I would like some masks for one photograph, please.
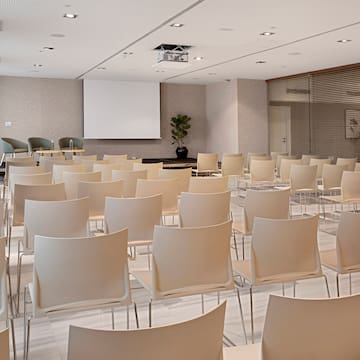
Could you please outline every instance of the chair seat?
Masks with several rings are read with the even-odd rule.
[[[223,360],[238,360],[242,359],[246,360],[261,359],[261,343],[257,343],[255,344],[245,345],[241,346],[229,347],[223,348]]]
[[[333,188],[324,189],[324,185],[320,184],[318,186],[318,191],[324,192],[327,191],[340,191],[341,189],[341,187],[331,187]]]
[[[14,153],[27,153],[28,151],[28,149],[26,148],[17,148],[19,149],[14,149]]]
[[[337,271],[337,261],[336,250],[334,249],[335,250],[321,251],[320,254],[321,264],[326,267],[331,269],[332,270]]]
[[[152,240],[133,240],[129,239],[128,242],[128,246],[147,246],[152,244]]]
[[[335,195],[331,196],[322,196],[321,199],[323,199],[334,202],[341,203],[355,203],[360,202],[360,199],[345,199],[341,196],[343,195]]]

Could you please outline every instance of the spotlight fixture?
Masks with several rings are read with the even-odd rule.
[[[32,67],[41,67],[44,65],[36,63],[32,65],[34,66]]]
[[[43,50],[53,51],[54,49],[54,47],[49,47],[45,46],[44,48],[43,46]]]
[[[349,39],[341,39],[336,42],[340,43],[344,43],[351,42],[351,40]]]
[[[266,32],[259,33],[261,34],[259,35],[266,36],[271,36],[276,34],[273,32],[266,31]]]
[[[106,70],[106,67],[97,67],[97,70]]]
[[[169,26],[176,28],[179,28],[184,26],[184,24],[180,23],[173,23]]]
[[[201,56],[197,56],[193,58],[194,60],[199,61],[204,59],[205,58]]]
[[[78,15],[76,14],[70,13],[66,13],[62,16],[65,18],[70,19],[74,19],[78,17]]]
[[[258,60],[260,61],[256,61],[256,64],[264,64],[267,62],[263,60]]]

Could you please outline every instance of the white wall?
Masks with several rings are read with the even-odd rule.
[[[238,131],[238,107],[237,84],[236,79],[229,82],[224,82],[208,85],[206,87],[206,114],[207,118],[206,131],[206,152],[215,152],[219,154],[219,158],[221,159],[222,153],[237,153],[239,148],[237,135]]]

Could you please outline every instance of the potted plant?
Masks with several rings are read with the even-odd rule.
[[[178,115],[171,118],[171,128],[172,126],[171,132],[173,141],[172,144],[177,144],[176,153],[178,158],[182,159],[187,158],[188,153],[188,149],[184,145],[183,139],[188,135],[188,131],[191,127],[190,123],[191,117],[182,114],[178,114]]]

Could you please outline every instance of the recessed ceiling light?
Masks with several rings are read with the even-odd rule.
[[[297,56],[302,54],[299,52],[291,52],[287,54],[291,56]]]
[[[44,65],[36,63],[32,65],[35,67],[41,67]]]
[[[161,73],[159,72],[163,73],[166,71],[164,70],[156,70],[157,73]]]
[[[276,33],[272,32],[267,31],[265,32],[260,33],[260,35],[265,36],[271,36],[275,34]]]
[[[63,38],[66,36],[64,34],[56,33],[49,35],[52,37],[59,38]]]
[[[97,70],[106,70],[106,67],[97,67]]]
[[[184,26],[184,24],[180,23],[174,23],[170,25],[172,27],[179,28]]]
[[[267,62],[263,60],[258,60],[260,61],[256,61],[256,64],[263,64]]]
[[[217,73],[212,72],[207,74],[211,76],[217,75],[215,74]]]
[[[62,16],[65,18],[70,19],[74,19],[78,17],[78,15],[76,14],[70,13],[66,13]]]
[[[205,58],[201,56],[197,56],[192,59],[199,61],[204,59]]]
[[[49,47],[45,46],[44,48],[43,46],[43,50],[53,51],[54,49],[54,47]]]
[[[121,54],[128,56],[133,55],[133,52],[124,52]]]
[[[341,39],[336,42],[343,43],[345,43],[353,41],[349,39]]]

